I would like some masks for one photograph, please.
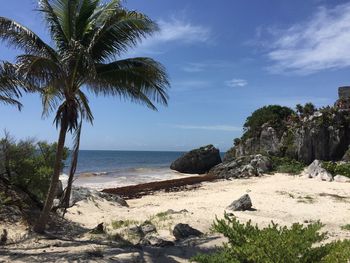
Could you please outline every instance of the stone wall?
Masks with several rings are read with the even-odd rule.
[[[342,86],[344,87],[339,87],[338,89],[338,93],[339,99],[349,99],[350,97],[350,86]]]

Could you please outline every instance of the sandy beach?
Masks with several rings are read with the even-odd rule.
[[[324,230],[329,232],[333,239],[350,238],[350,232],[341,230],[341,226],[350,223],[350,189],[347,183],[326,182],[283,174],[275,174],[255,178],[203,183],[201,187],[195,190],[166,193],[157,193],[153,195],[145,196],[139,199],[128,200],[129,208],[125,207],[117,208],[111,203],[98,201],[97,206],[92,202],[88,201],[80,202],[67,212],[67,218],[88,228],[94,227],[99,223],[104,222],[108,225],[113,220],[131,220],[144,221],[157,214],[172,209],[177,212],[186,209],[189,213],[181,213],[168,220],[171,225],[178,223],[187,223],[205,233],[208,232],[215,216],[222,217],[227,206],[245,193],[250,194],[255,211],[234,212],[234,215],[243,221],[251,220],[262,227],[268,225],[272,220],[276,223],[287,225],[297,222],[301,223],[321,220],[325,225]],[[173,237],[166,227],[162,232],[167,239]]]
[[[60,262],[74,258],[77,253],[81,254],[97,247],[103,248],[104,259],[96,259],[96,262],[188,262],[189,258],[198,252],[212,249],[224,242],[224,238],[210,232],[210,227],[215,217],[222,217],[226,208],[230,203],[246,193],[250,194],[255,211],[234,212],[235,216],[242,222],[249,220],[263,227],[273,222],[283,225],[290,225],[295,222],[307,224],[318,220],[325,224],[323,230],[329,233],[328,241],[341,239],[350,238],[350,231],[342,230],[342,226],[350,223],[350,195],[348,183],[328,182],[283,174],[274,174],[256,178],[228,180],[202,183],[200,187],[193,190],[166,193],[160,192],[140,198],[127,200],[129,207],[121,207],[112,202],[101,199],[92,199],[81,201],[67,211],[66,218],[84,229],[91,229],[103,222],[109,233],[120,232],[112,227],[112,222],[120,220],[130,222],[130,225],[139,224],[146,220],[151,220],[156,225],[159,235],[166,240],[174,240],[171,230],[178,223],[186,223],[206,234],[204,238],[194,240],[168,248],[144,248],[141,253],[138,249],[124,248],[116,248],[107,243],[92,241],[90,234],[84,234],[74,241],[52,241],[35,239],[7,247],[0,259],[6,261],[24,261],[24,256],[30,255],[28,262],[38,262],[44,259]],[[170,214],[164,213],[170,209],[176,212]],[[19,227],[11,233],[19,234]],[[31,244],[34,249],[27,249]]]

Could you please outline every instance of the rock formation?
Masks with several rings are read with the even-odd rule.
[[[268,157],[258,154],[259,155],[242,156],[230,161],[231,160],[227,160],[222,163],[215,166],[209,172],[210,175],[214,175],[217,178],[229,179],[230,178],[245,178],[257,176],[261,176],[264,173],[271,171],[272,166],[271,161]]]
[[[219,150],[212,145],[208,145],[199,149],[195,149],[185,154],[173,162],[170,167],[172,169],[182,173],[197,174],[202,174],[208,172],[211,168],[220,163],[221,163],[221,159]]]
[[[245,194],[237,200],[234,201],[226,208],[233,211],[242,211],[251,210],[252,208],[252,204],[250,196],[247,194]]]
[[[318,160],[314,160],[305,170],[303,173],[305,177],[310,178],[316,178],[323,181],[333,181],[333,177],[332,174],[322,167],[322,162],[321,162]]]
[[[236,140],[235,146],[228,151],[223,161],[231,160],[242,156],[253,155],[258,153],[274,155],[296,159],[307,164],[309,164],[316,159],[337,161],[343,159],[350,159],[346,154],[350,141],[350,87],[341,87],[339,90],[339,98],[334,107],[326,107],[307,114],[298,112],[292,114],[280,122],[280,125],[276,125],[272,122],[267,122],[255,129],[255,133],[251,131],[250,127],[246,127],[246,131],[242,138]]]
[[[175,226],[173,230],[173,234],[177,241],[178,240],[185,239],[185,238],[192,237],[199,237],[203,235],[203,233],[198,230],[194,228],[193,228],[187,224],[184,224],[180,223],[176,225]]]

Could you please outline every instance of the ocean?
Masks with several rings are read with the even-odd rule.
[[[98,189],[118,187],[154,181],[171,179],[180,177],[185,175],[169,169],[170,164],[185,152],[136,151],[107,151],[85,150],[80,150],[79,155],[78,164],[76,174],[75,185],[83,186]],[[65,178],[68,173],[70,160],[68,158],[62,178]]]

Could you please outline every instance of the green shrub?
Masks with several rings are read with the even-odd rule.
[[[11,183],[29,192],[35,196],[40,200],[44,200],[46,196],[53,171],[57,145],[56,143],[50,144],[46,142],[37,142],[31,139],[23,140],[17,142],[6,134],[6,137],[0,140],[0,175],[6,175]],[[68,149],[65,147],[64,154],[64,159],[62,162],[62,167],[64,167],[64,161],[68,155]]]
[[[286,123],[289,117],[296,114],[291,108],[275,105],[268,105],[270,106],[265,106],[253,112],[251,116],[248,117],[244,125],[245,132],[242,137],[243,140],[257,134],[260,134],[262,125],[268,123],[271,127],[275,128],[277,132],[281,134],[286,128]]]
[[[242,224],[235,218],[230,217],[225,213],[225,218],[220,220],[216,219],[213,229],[228,238],[228,242],[216,252],[209,254],[202,254],[198,255],[191,260],[204,263],[239,263],[243,262],[252,263],[291,263],[342,262],[346,263],[350,258],[350,240],[333,242],[325,245],[319,245],[319,243],[327,238],[325,233],[319,232],[323,225],[318,222],[306,226],[296,223],[289,228],[285,227],[281,227],[273,223],[267,227],[262,229],[252,225],[250,221],[246,224]]]
[[[115,220],[111,222],[111,225],[113,229],[118,229],[123,227],[127,227],[131,225],[138,224],[139,222],[134,220],[130,220],[126,219],[128,220]]]
[[[287,157],[283,157],[271,156],[272,166],[272,170],[275,172],[283,173],[296,174],[300,174],[303,170],[305,166],[304,164],[294,159],[289,158]]]
[[[346,230],[350,231],[350,224],[347,224],[341,227],[342,230]]]
[[[334,176],[337,175],[342,175],[350,178],[350,163],[345,163],[327,162],[323,162],[321,166]]]

